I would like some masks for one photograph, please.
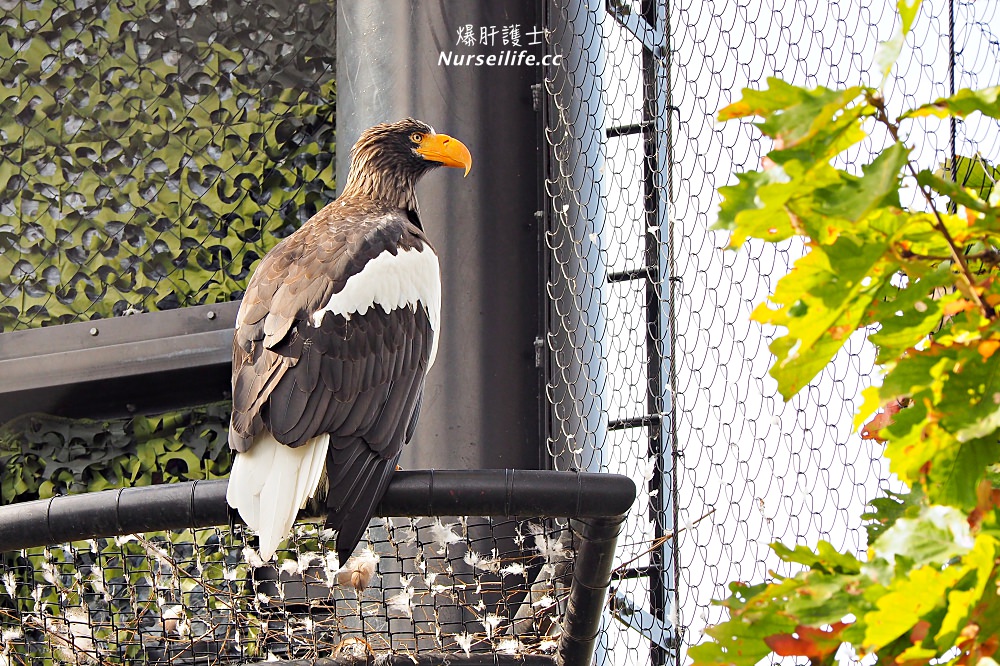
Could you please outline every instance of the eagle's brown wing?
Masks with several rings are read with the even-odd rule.
[[[247,451],[265,430],[284,446],[299,447],[318,435],[330,434],[327,460],[329,527],[339,530],[337,547],[343,561],[356,546],[386,488],[415,415],[435,336],[428,303],[381,304],[362,300],[361,312],[322,311],[335,295],[342,293],[353,276],[357,281],[382,279],[374,267],[390,263],[403,252],[431,250],[424,235],[401,213],[368,208],[346,210],[334,203],[266,256],[257,269],[242,301],[234,340],[233,413],[229,444],[237,451]],[[379,256],[389,261],[372,263]]]

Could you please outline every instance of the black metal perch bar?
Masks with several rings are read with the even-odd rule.
[[[501,664],[508,666],[550,666],[555,662],[552,656],[528,654],[520,655],[503,655],[502,660],[495,655],[487,653],[466,655],[449,653],[434,652],[411,655],[405,654],[395,654],[378,660],[378,666],[495,666]],[[338,658],[299,659],[280,662],[280,666],[374,666],[376,659],[369,657],[340,657]],[[258,662],[247,666],[262,666],[266,663],[272,664],[276,662]]]
[[[561,666],[586,666],[591,660],[610,578],[611,565],[620,528],[637,492],[633,480],[624,475],[520,470],[468,470],[397,471],[376,514],[380,516],[441,516],[468,515],[502,517],[570,517],[572,528],[580,540],[573,572],[568,605],[555,662]],[[0,552],[122,534],[216,526],[230,522],[231,517],[225,498],[228,480],[209,480],[114,490],[47,499],[0,507]],[[329,664],[357,664],[357,660],[329,660]]]

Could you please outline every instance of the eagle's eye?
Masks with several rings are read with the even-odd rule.
[[[417,132],[413,132],[410,137],[412,142],[416,144],[420,144],[424,137],[423,133]]]

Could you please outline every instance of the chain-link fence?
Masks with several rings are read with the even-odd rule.
[[[879,41],[890,39],[898,26],[894,2],[853,3],[686,3],[674,10],[673,62],[677,116],[675,144],[675,254],[684,294],[677,300],[678,344],[678,434],[684,445],[678,489],[682,526],[715,507],[711,528],[703,525],[679,535],[681,615],[688,645],[700,641],[703,626],[719,619],[721,610],[708,606],[709,598],[725,596],[728,580],[763,581],[771,570],[788,571],[765,547],[770,540],[811,544],[822,538],[845,550],[864,553],[867,541],[860,517],[866,503],[891,482],[880,444],[851,433],[860,390],[878,379],[873,368],[874,351],[862,336],[855,336],[812,384],[785,405],[765,371],[771,357],[765,347],[771,335],[748,322],[749,315],[799,254],[799,246],[755,243],[736,254],[714,250],[724,243],[704,230],[713,220],[717,187],[732,182],[732,172],[756,167],[767,148],[745,123],[720,125],[712,121],[714,111],[734,99],[742,87],[763,88],[769,75],[797,83],[841,87],[859,82],[877,86],[881,77],[873,58]],[[885,97],[898,110],[948,95],[952,71],[955,88],[1000,84],[997,3],[926,2],[922,8],[898,64],[886,84]],[[949,121],[914,122],[908,142],[920,164],[936,170],[956,155],[984,154],[995,164],[1000,157],[1000,128],[995,121],[973,118],[957,124],[957,140],[950,139]],[[878,136],[845,153],[843,167],[857,172],[886,146]]]
[[[875,49],[896,27],[894,2],[608,2],[601,5],[561,0],[545,4],[544,42],[559,63],[545,68],[539,92],[546,160],[542,268],[548,306],[542,341],[549,456],[555,468],[624,473],[636,480],[641,494],[623,528],[597,656],[599,665],[678,662],[722,611],[710,605],[732,580],[759,582],[783,566],[768,551],[770,541],[811,544],[822,537],[847,550],[864,551],[863,506],[891,481],[878,443],[853,434],[851,423],[860,390],[875,380],[872,347],[857,335],[813,383],[786,405],[768,376],[770,335],[748,319],[802,249],[795,244],[751,243],[738,253],[723,252],[725,240],[711,230],[721,186],[732,182],[734,172],[756,167],[768,147],[746,122],[716,123],[715,114],[745,87],[762,88],[770,75],[807,85],[878,84]],[[4,2],[0,4],[0,326],[4,330],[238,297],[253,261],[332,196],[333,8],[327,4]],[[378,574],[372,587],[359,593],[324,554],[327,534],[302,524],[275,569],[257,566],[241,530],[209,529],[60,545],[6,556],[0,593],[3,654],[13,664],[43,657],[135,663],[352,654],[448,652],[549,653],[559,631],[573,546],[560,523],[453,519],[375,522],[368,535]],[[884,92],[895,109],[947,95],[952,89],[1000,84],[999,5],[952,1],[926,1]],[[1000,161],[1000,134],[996,122],[975,117],[960,122],[921,120],[909,141],[920,164],[936,169],[958,154]],[[883,147],[878,135],[845,154],[844,167],[858,169]]]
[[[546,135],[553,155],[548,177],[552,369],[548,384],[555,407],[551,452],[560,467],[622,472],[646,483],[618,547],[620,568],[598,663],[637,664],[667,659],[679,637],[678,660],[724,612],[709,601],[727,596],[729,581],[762,582],[772,570],[788,572],[766,547],[771,541],[811,544],[823,538],[846,550],[863,553],[867,543],[861,515],[880,487],[893,487],[879,444],[853,434],[852,421],[861,389],[876,381],[873,348],[858,334],[815,381],[786,405],[768,374],[770,333],[748,319],[801,252],[801,245],[750,243],[738,253],[722,251],[727,240],[711,230],[719,200],[716,188],[734,182],[734,172],[757,168],[768,147],[749,121],[718,124],[716,111],[739,97],[742,88],[764,88],[772,75],[800,85],[878,85],[881,74],[873,63],[878,42],[889,39],[898,25],[894,2],[608,2],[603,8],[566,0],[552,10],[548,40],[565,57],[563,67],[546,79],[551,101]],[[991,2],[925,2],[884,94],[896,110],[947,95],[953,89],[1000,84],[1000,6]],[[977,117],[955,123],[934,119],[914,123],[909,143],[922,166],[942,169],[956,154],[1000,161],[1000,129],[994,120]],[[845,154],[843,167],[857,171],[883,148],[878,135]]]
[[[176,532],[135,534],[31,549],[6,555],[0,607],[0,634],[7,663],[104,663],[149,664],[233,663],[281,658],[362,657],[447,651],[452,653],[553,654],[556,648],[572,571],[573,542],[570,530],[534,521],[491,521],[473,526],[457,518],[375,520],[369,530],[367,547],[341,568],[328,533],[316,524],[300,523],[275,563],[263,564],[243,529],[202,528]],[[515,540],[506,545],[493,534],[515,533]]]

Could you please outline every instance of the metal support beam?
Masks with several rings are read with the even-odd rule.
[[[540,68],[521,60],[499,66],[456,64],[455,57],[500,55],[522,50],[540,60],[542,47],[530,45],[529,34],[539,23],[534,0],[495,0],[490,2],[394,0],[356,0],[338,3],[337,78],[338,185],[342,187],[347,175],[349,147],[366,127],[412,115],[467,143],[475,162],[467,179],[455,173],[435,173],[421,181],[418,192],[421,220],[440,257],[443,283],[441,337],[438,358],[426,381],[420,417],[412,445],[405,448],[400,464],[405,468],[538,468],[543,450],[539,445],[539,397],[533,345],[539,330],[538,311],[543,292],[538,282],[538,186],[541,154],[538,149],[538,117],[533,105],[532,86],[540,79]],[[504,44],[504,28],[519,27],[521,47]],[[469,39],[459,41],[460,29]]]
[[[620,515],[615,517],[574,520],[570,523],[575,535],[581,540],[573,570],[573,577],[558,652],[561,664],[589,664],[602,631],[602,614],[610,581],[615,548],[624,517]]]
[[[0,334],[0,424],[23,414],[37,412],[75,418],[108,418],[160,411],[222,400],[229,396],[233,329],[239,301],[192,307]]]
[[[659,473],[650,482],[650,507],[655,539],[662,539],[662,546],[651,554],[651,563],[660,569],[659,580],[650,580],[652,615],[657,622],[665,627],[677,600],[677,554],[673,539],[662,538],[675,530],[677,518],[675,457],[677,452],[674,397],[675,393],[674,349],[675,345],[674,304],[673,226],[670,219],[671,189],[671,98],[669,56],[669,25],[666,2],[662,0],[647,0],[642,4],[643,24],[652,26],[657,42],[643,45],[642,64],[645,94],[642,119],[653,131],[644,133],[645,209],[647,224],[645,265],[657,267],[656,280],[648,279],[646,283],[647,305],[647,359],[649,370],[649,412],[660,416],[659,424],[650,429],[649,456],[656,460]],[[652,660],[654,664],[679,663],[679,652],[667,648],[659,641],[652,641]]]

